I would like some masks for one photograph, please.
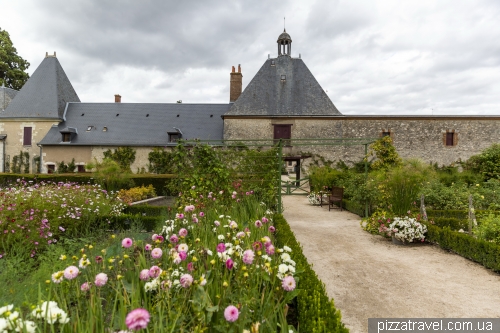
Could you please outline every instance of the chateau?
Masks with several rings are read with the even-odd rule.
[[[233,68],[230,77],[229,103],[219,104],[151,103],[121,103],[121,96],[115,95],[115,103],[88,103],[80,101],[56,56],[47,55],[20,92],[0,90],[6,97],[0,100],[6,107],[0,107],[0,140],[1,146],[0,172],[9,172],[14,158],[22,152],[28,152],[30,172],[34,172],[34,159],[39,157],[41,173],[54,172],[59,162],[75,160],[78,171],[83,171],[86,163],[102,159],[104,150],[127,146],[136,148],[136,159],[131,170],[147,168],[149,152],[155,147],[172,147],[180,139],[222,140],[340,138],[376,138],[387,135],[391,136],[400,155],[405,158],[417,158],[442,165],[465,159],[500,141],[500,116],[445,116],[343,115],[335,106],[300,57],[292,57],[290,35],[284,31],[277,39],[278,52],[276,57],[269,57],[243,91],[241,67]],[[364,157],[364,149],[359,146],[325,146],[295,147],[291,144],[283,152],[300,160],[302,154],[319,154],[332,161],[358,162]]]

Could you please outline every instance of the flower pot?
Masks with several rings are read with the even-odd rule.
[[[394,236],[392,236],[392,243],[398,245],[403,245],[407,246],[408,245],[412,243],[406,242],[401,241]]]

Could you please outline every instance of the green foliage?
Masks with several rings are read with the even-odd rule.
[[[33,166],[34,168],[33,173],[39,173],[40,171],[40,160],[41,162],[40,156],[36,156],[35,158],[34,156],[34,166]]]
[[[500,273],[500,245],[472,237],[470,235],[452,230],[448,228],[443,228],[427,223],[428,230],[426,238],[429,242],[437,243],[442,248],[446,250],[450,250],[464,257],[479,263],[486,267]]]
[[[69,164],[65,164],[64,160],[63,162],[62,160],[58,165],[57,173],[71,173],[75,172],[76,166],[74,157],[71,162]]]
[[[163,148],[156,147],[148,154],[149,166],[148,164],[149,172],[159,174],[163,174],[172,173],[172,167],[171,162],[172,152],[167,151]]]
[[[343,172],[332,168],[327,166],[317,167],[311,166],[309,170],[309,180],[312,192],[318,192],[324,190],[333,186],[338,186],[340,183],[340,179],[342,176]]]
[[[486,180],[491,179],[500,179],[500,144],[494,144],[488,148],[487,148],[477,155],[470,157],[468,161],[465,161],[464,168],[473,172],[478,173]]]
[[[500,245],[500,216],[491,213],[478,219],[478,224],[477,228],[474,228],[473,232],[478,238],[489,242],[493,242]]]
[[[300,324],[300,331],[305,332],[322,332],[326,333],[343,332],[348,332],[348,330],[341,321],[341,314],[339,310],[335,308],[334,301],[328,297],[324,283],[319,278],[307,261],[307,259],[303,253],[301,245],[298,243],[292,230],[282,215],[274,215],[274,222],[276,229],[276,242],[279,247],[286,245],[290,247],[297,265],[297,271],[302,271],[299,287],[300,291],[297,297],[298,321]]]
[[[443,217],[439,217],[437,218],[431,218],[429,219],[433,221],[433,224],[442,228],[447,227],[451,229],[451,230],[458,231],[461,229],[463,231],[468,229],[468,220],[466,219],[449,218]]]
[[[12,172],[15,173],[23,173],[27,174],[29,173],[30,161],[30,156],[29,152],[26,152],[20,151],[20,154],[18,155],[13,156],[12,161]]]
[[[93,174],[98,183],[99,183],[108,191],[117,191],[123,188],[128,188],[134,186],[134,183],[131,177],[130,171],[125,170],[115,161],[111,159],[106,158],[100,163],[96,161],[96,165],[88,165],[88,167],[96,170]]]
[[[402,165],[402,160],[396,150],[393,144],[392,138],[389,136],[385,136],[370,145],[370,155],[375,155],[377,159],[371,164],[371,168],[375,170],[382,169],[387,169],[391,167],[396,167]]]
[[[114,161],[118,163],[122,170],[126,171],[131,172],[131,164],[135,161],[136,155],[136,150],[131,147],[119,147],[113,151],[113,152],[109,149],[103,152],[104,159],[109,159]]]
[[[146,187],[145,186],[135,187],[128,189],[121,189],[118,193],[118,198],[129,204],[133,202],[142,200],[155,197],[156,195],[154,188],[152,185],[150,185]]]
[[[12,41],[8,32],[0,28],[0,86],[3,84],[8,87],[19,91],[29,78],[29,74],[26,72],[30,65],[28,61],[25,60],[17,54],[17,50],[13,45]]]
[[[377,209],[370,217],[365,218],[360,222],[362,229],[369,232],[373,234],[380,234],[384,235],[382,232],[384,226],[387,227],[391,222],[394,215],[389,212],[385,211],[381,209]]]

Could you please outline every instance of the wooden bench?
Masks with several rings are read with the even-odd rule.
[[[335,208],[334,204],[337,203],[340,209],[341,212],[342,210],[342,204],[344,188],[338,187],[332,187],[331,191],[328,197],[329,207],[329,212],[331,208]]]

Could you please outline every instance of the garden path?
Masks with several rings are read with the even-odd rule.
[[[368,318],[496,318],[500,317],[500,276],[478,264],[443,250],[437,246],[424,244],[409,247],[396,245],[381,236],[371,235],[360,228],[360,217],[347,211],[332,210],[328,212],[328,206],[310,206],[305,196],[283,196],[284,215],[302,246],[305,255],[320,278],[325,284],[328,295],[334,299],[336,307],[341,310],[342,320],[352,333],[368,332]]]

